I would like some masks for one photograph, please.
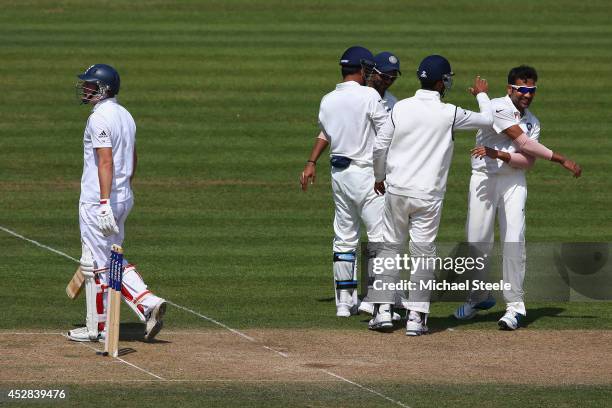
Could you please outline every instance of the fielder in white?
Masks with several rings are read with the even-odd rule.
[[[135,123],[130,113],[117,102],[116,97],[120,87],[120,76],[113,67],[103,64],[96,64],[87,69],[79,78],[77,85],[77,96],[81,102],[93,106],[84,131],[84,162],[79,205],[79,218],[82,244],[81,269],[85,277],[86,309],[86,326],[68,331],[69,339],[76,341],[98,341],[105,338],[105,328],[109,261],[112,244],[122,245],[124,237],[124,224],[133,204],[133,196],[131,184],[136,168]],[[166,302],[149,291],[135,267],[124,260],[125,267],[121,291],[123,299],[145,324],[145,340],[152,340],[162,328]]]
[[[373,71],[367,81],[367,85],[375,89],[381,97],[387,112],[391,112],[398,100],[389,90],[397,78],[401,75],[399,58],[394,54],[388,51],[375,55],[373,60],[374,64]],[[372,271],[372,262],[380,245],[376,243],[367,246],[368,278],[368,291],[372,290],[372,285],[374,278]],[[374,315],[375,305],[366,301],[362,301],[359,306],[359,310]],[[399,309],[403,307],[403,303],[406,299],[400,291],[396,305]],[[393,320],[400,320],[401,316],[397,313],[393,313]],[[382,211],[380,216],[382,217]]]
[[[521,320],[526,314],[523,286],[526,265],[525,242],[525,205],[527,197],[525,170],[531,168],[536,158],[531,154],[525,153],[514,139],[521,134],[538,143],[540,134],[540,122],[528,108],[535,97],[537,73],[534,68],[523,65],[510,70],[508,76],[507,95],[491,101],[494,112],[493,126],[480,129],[476,135],[476,147],[472,152],[472,170],[468,203],[468,214],[466,226],[467,240],[473,250],[473,255],[488,259],[494,240],[494,223],[497,214],[500,231],[500,239],[503,245],[503,280],[512,286],[503,292],[507,311],[498,323],[501,329],[514,330],[518,328]],[[472,319],[479,311],[492,308],[496,303],[491,293],[484,291],[472,291],[468,300],[455,311],[454,316],[461,320]],[[542,157],[559,163],[578,177],[582,173],[579,165],[539,145],[534,152]],[[483,280],[487,277],[488,262],[485,267],[473,278]]]
[[[365,86],[366,78],[366,70],[371,70],[373,57],[370,51],[362,47],[356,46],[346,50],[340,60],[343,82],[337,85],[336,89],[323,97],[320,105],[319,123],[324,138],[318,137],[300,178],[302,188],[305,192],[308,184],[314,182],[316,173],[316,162],[325,149],[330,145],[332,188],[335,206],[333,252],[333,269],[335,281],[337,316],[346,317],[357,313],[358,306],[356,264],[361,220],[365,224],[369,245],[374,245],[382,241],[382,211],[384,200],[370,189],[375,179],[372,164],[372,149],[375,134],[382,126],[388,115],[380,95],[372,88]]]
[[[492,126],[491,104],[486,93],[488,89],[486,81],[477,76],[470,91],[478,101],[481,113],[475,113],[441,101],[441,97],[451,88],[453,74],[449,62],[442,56],[432,55],[422,61],[417,72],[422,87],[413,97],[399,101],[395,106],[388,120],[376,137],[373,155],[376,182],[373,187],[377,193],[386,194],[383,225],[384,249],[379,253],[379,258],[394,258],[410,236],[409,248],[411,256],[424,258],[436,256],[435,242],[439,226],[448,173],[452,157],[455,131]],[[392,307],[397,301],[397,294],[389,284],[398,284],[400,275],[398,268],[391,267],[378,274],[367,300],[378,305],[375,316],[369,323],[369,328],[375,330],[387,330],[392,328]],[[426,290],[409,290],[406,335],[419,335],[428,332],[426,324],[429,307],[430,292]],[[419,283],[433,278],[433,270],[425,264],[411,271],[411,282]]]

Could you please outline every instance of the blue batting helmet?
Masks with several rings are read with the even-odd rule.
[[[104,64],[95,64],[90,67],[82,74],[78,76],[79,79],[86,82],[94,82],[100,85],[106,86],[110,94],[118,94],[120,87],[120,78],[118,73],[112,66]]]

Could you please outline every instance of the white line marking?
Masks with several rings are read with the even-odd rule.
[[[188,308],[174,303],[168,300],[166,300],[167,303],[177,308],[181,309],[213,323],[233,333],[246,339],[251,342],[257,343],[258,341],[252,337],[238,330],[232,328],[214,319]],[[288,354],[272,348],[268,346],[262,345],[263,348],[273,352],[282,356],[282,357],[289,358]]]
[[[337,378],[353,385],[364,390],[383,398],[388,401],[405,408],[410,408],[410,407],[398,401],[392,399],[374,390],[357,383],[334,373],[325,369],[319,369],[323,372],[327,373],[327,374]]]
[[[197,312],[193,310],[177,304],[166,299],[166,302],[171,305],[180,309],[184,310],[197,316],[213,323],[228,330],[233,333],[242,337],[252,342],[256,342],[256,340],[249,336],[244,333],[230,327],[214,319]]]
[[[263,346],[263,348],[278,354],[282,356],[283,357],[288,358],[289,356],[288,354],[283,352],[279,351],[267,346]]]
[[[0,230],[2,230],[7,233],[21,239],[31,243],[44,249],[46,249],[52,252],[65,257],[75,262],[79,263],[79,260],[70,256],[65,253],[45,245],[41,243],[31,239],[25,237],[17,233],[2,226],[0,226]]]
[[[119,357],[114,357],[115,359],[147,374],[159,380],[166,381],[168,381],[167,380],[157,375],[138,366],[123,359]],[[91,345],[86,342],[74,342],[80,344],[93,350],[97,353],[104,351]],[[63,333],[59,335],[68,339],[67,335]]]
[[[177,304],[166,299],[167,303],[185,311],[186,311],[226,329],[235,334],[253,342],[258,343],[255,339],[214,319],[186,307]],[[331,376],[346,382],[383,398],[388,401],[405,408],[410,408],[410,407],[398,401],[392,399],[376,391],[324,369],[317,369]],[[78,263],[78,260],[62,252],[33,240],[27,238],[15,232],[4,227],[0,226],[0,229],[14,236],[57,254],[72,260]],[[158,376],[128,362],[118,357],[117,359],[152,376],[161,380],[168,381]],[[289,358],[289,355],[264,345],[262,347],[275,353],[285,358]],[[98,350],[84,343],[82,344],[98,351]]]

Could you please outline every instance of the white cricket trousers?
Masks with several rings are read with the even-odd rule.
[[[443,200],[427,200],[386,192],[385,197],[385,202],[383,227],[384,249],[379,257],[385,258],[389,257],[394,258],[403,248],[409,237],[409,246],[410,254],[412,258],[420,257],[424,259],[436,256],[435,240],[438,232],[443,204]],[[425,313],[429,313],[430,297],[430,290],[419,290],[409,291],[408,302],[402,302],[407,309]],[[434,270],[424,262],[410,271],[410,280],[420,287],[422,283],[434,278]],[[379,276],[382,282],[393,283],[398,283],[400,277],[398,268],[391,268]],[[377,298],[377,303],[397,303],[397,294],[393,295],[393,291],[381,291],[383,298]]]
[[[89,249],[93,255],[96,274],[96,283],[101,284],[101,290],[97,299],[98,311],[100,322],[105,321],[106,299],[103,295],[108,285],[108,270],[112,244],[122,245],[125,232],[124,224],[133,206],[133,199],[123,202],[111,204],[113,212],[120,232],[106,238],[98,228],[97,217],[98,204],[79,202],[79,221],[82,241]],[[125,268],[123,277],[122,294],[126,301],[133,303],[144,316],[148,315],[150,311],[160,299],[151,293],[133,265],[131,265],[124,259]]]
[[[499,223],[499,234],[503,247],[503,281],[511,284],[511,289],[503,291],[504,299],[508,307],[519,313],[525,315],[523,283],[525,275],[526,264],[525,241],[525,207],[527,195],[525,172],[517,170],[506,174],[489,174],[477,171],[473,171],[471,176],[468,203],[468,214],[466,226],[467,239],[470,244],[475,246],[480,254],[487,254],[491,252],[494,240],[494,227],[496,215]],[[471,292],[469,300],[475,302],[483,300],[488,296],[488,292]],[[486,278],[488,267],[486,263],[481,277]]]
[[[346,169],[337,169],[332,167],[331,176],[333,197],[335,206],[333,252],[348,252],[357,250],[360,236],[361,220],[365,226],[369,242],[382,242],[382,215],[384,203],[384,197],[376,194],[373,189],[375,180],[372,166],[360,165],[353,162]]]

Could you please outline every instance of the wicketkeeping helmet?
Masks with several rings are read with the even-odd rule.
[[[96,64],[91,66],[82,74],[78,76],[79,80],[76,85],[77,91],[77,97],[81,103],[87,103],[96,102],[106,98],[111,97],[119,93],[120,85],[120,78],[118,73],[112,66],[104,64]],[[94,84],[97,89],[91,89],[88,87],[83,87],[87,84]]]

